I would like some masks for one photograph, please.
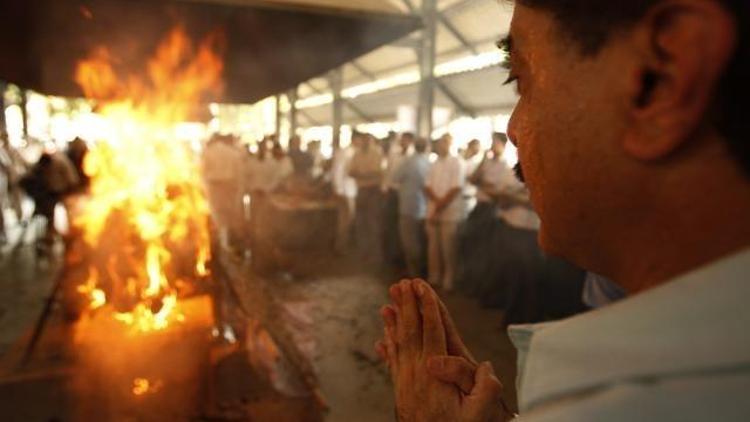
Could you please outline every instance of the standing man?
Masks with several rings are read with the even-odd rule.
[[[425,225],[425,219],[427,211],[427,205],[425,193],[425,185],[430,166],[428,146],[427,141],[422,138],[414,141],[414,154],[403,161],[393,175],[393,181],[398,185],[398,198],[399,230],[400,238],[409,277],[423,277]]]
[[[22,205],[24,194],[19,184],[20,181],[29,170],[29,166],[27,162],[15,148],[11,146],[6,132],[0,130],[0,162],[1,162],[7,177],[7,199],[11,208],[14,212],[18,221],[25,226],[28,222],[23,212]]]
[[[465,216],[465,204],[461,194],[464,186],[465,176],[464,167],[461,159],[451,153],[452,141],[450,135],[445,135],[437,141],[435,146],[438,157],[430,169],[425,187],[425,193],[428,199],[427,220],[428,254],[428,280],[433,286],[440,287],[447,291],[452,291],[454,283],[457,249],[457,233],[459,225]]]
[[[355,134],[359,147],[353,156],[349,164],[349,176],[353,178],[357,184],[356,212],[355,221],[355,236],[359,252],[365,263],[374,268],[379,269],[383,262],[382,255],[382,216],[383,200],[381,190],[381,186],[383,178],[383,154],[374,137],[368,134]]]
[[[358,147],[354,142],[359,142],[359,137],[352,137],[352,144],[345,148],[337,144],[334,148],[330,169],[332,188],[338,202],[337,231],[335,246],[336,251],[341,254],[345,254],[351,243],[352,224],[355,218],[355,202],[357,194],[357,185],[355,180],[348,175],[348,171],[349,165],[354,154]]]
[[[303,145],[301,137],[296,134],[289,139],[288,148],[288,156],[293,166],[295,172],[303,171],[310,166],[310,164],[313,160],[312,156],[307,151],[303,150]]]
[[[231,246],[232,236],[236,234],[234,230],[239,222],[241,206],[240,184],[243,174],[242,170],[243,152],[235,145],[234,140],[230,135],[216,135],[207,144],[203,153],[202,162],[202,169],[213,217],[219,236],[219,240],[222,247],[227,248]]]
[[[496,197],[498,193],[502,192],[509,179],[515,179],[512,170],[503,159],[503,155],[507,140],[504,134],[493,134],[493,140],[491,148],[481,162],[467,178],[469,182],[475,189],[477,202],[475,207],[470,211],[461,237],[460,260],[461,275],[460,282],[463,288],[472,293],[477,293],[479,285],[486,281],[493,263],[502,257],[503,252],[491,249],[496,244],[495,237],[499,235],[497,221],[498,206]]]
[[[465,174],[467,178],[467,182],[464,188],[463,196],[466,203],[466,212],[469,213],[473,210],[477,203],[477,189],[475,185],[471,183],[470,178],[476,171],[486,156],[482,152],[480,140],[472,139],[467,145],[466,149],[463,153],[462,157],[464,161],[465,170]]]
[[[517,0],[506,47],[510,54],[510,81],[517,81],[520,98],[509,124],[509,136],[516,146],[533,205],[542,221],[538,238],[543,249],[611,280],[628,292],[628,297],[610,306],[553,323],[510,327],[510,337],[518,350],[519,419],[526,422],[621,421],[700,421],[745,422],[750,414],[750,308],[747,303],[750,292],[750,126],[746,115],[750,102],[750,3],[746,0],[641,0],[610,2],[598,0]],[[399,313],[385,308],[387,332],[398,333],[387,342],[400,420],[418,421],[502,421],[514,418],[500,403],[501,386],[488,362],[477,366],[433,292],[422,283],[407,282],[393,291]]]
[[[414,133],[406,132],[401,135],[398,143],[392,142],[389,148],[383,185],[383,190],[385,197],[385,204],[383,213],[384,235],[384,241],[383,246],[386,263],[394,269],[403,269],[403,259],[404,253],[402,250],[399,233],[399,182],[395,179],[395,175],[401,164],[411,156],[414,140]],[[395,140],[395,133],[392,138]]]

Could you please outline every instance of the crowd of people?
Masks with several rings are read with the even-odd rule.
[[[478,140],[472,140],[461,150],[455,149],[451,135],[447,134],[435,140],[419,138],[408,132],[379,139],[370,134],[355,132],[348,147],[334,148],[330,158],[322,157],[319,140],[305,145],[299,137],[291,137],[286,152],[274,135],[263,139],[252,153],[231,136],[215,136],[207,143],[203,156],[203,169],[210,203],[222,245],[231,249],[252,249],[259,222],[253,218],[270,194],[281,193],[323,200],[335,200],[338,205],[335,246],[337,253],[353,255],[364,269],[391,277],[424,278],[437,288],[447,292],[458,290],[478,297],[484,306],[507,308],[506,323],[536,321],[551,317],[567,315],[581,310],[584,272],[564,262],[541,254],[536,242],[539,220],[530,204],[527,192],[504,157],[507,138],[504,133],[493,133],[491,147],[485,151]]]
[[[28,160],[21,151],[11,145],[6,133],[0,133],[0,244],[4,244],[8,241],[6,232],[5,209],[9,207],[22,227],[28,226],[32,218],[39,216],[44,220],[43,232],[38,236],[36,245],[38,253],[48,253],[58,235],[55,223],[55,210],[59,203],[64,205],[66,198],[75,193],[85,190],[88,184],[88,179],[83,170],[83,163],[88,147],[83,140],[77,138],[68,143],[66,149],[52,152],[41,152],[36,160]],[[30,214],[24,211],[23,202],[28,198],[33,204],[33,212]]]

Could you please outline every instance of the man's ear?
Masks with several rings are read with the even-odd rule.
[[[737,37],[736,22],[730,13],[717,0],[667,0],[656,5],[637,26],[634,39],[642,61],[637,68],[632,102],[631,125],[623,142],[624,149],[633,157],[642,160],[652,160],[664,158],[679,149],[704,122],[706,114],[711,105],[719,81],[736,47]]]

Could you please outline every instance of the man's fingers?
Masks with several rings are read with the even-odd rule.
[[[384,326],[389,336],[395,337],[396,333],[397,319],[397,311],[392,305],[386,305],[381,308],[380,313],[382,317],[384,322]]]
[[[411,281],[405,280],[400,283],[400,295],[401,303],[399,307],[397,322],[397,342],[399,349],[402,353],[399,357],[408,357],[403,354],[416,353],[421,350],[422,342],[421,334],[422,330],[421,323],[421,318]]]
[[[437,295],[431,287],[425,282],[421,280],[414,280],[413,286],[421,305],[423,344],[423,352],[425,356],[443,355],[447,353],[445,333],[445,329],[441,320]]]
[[[385,344],[383,340],[379,340],[375,343],[374,348],[376,352],[379,357],[384,363],[389,364],[388,359],[388,357]]]
[[[454,356],[459,356],[464,358],[476,366],[479,366],[476,360],[463,342],[456,326],[447,308],[441,300],[438,301],[440,309],[441,317],[445,330],[446,339],[448,354]]]
[[[484,362],[478,366],[475,376],[475,384],[474,388],[471,392],[471,396],[480,401],[492,401],[496,402],[501,401],[501,394],[503,390],[503,386],[495,374],[492,366],[490,362]]]
[[[430,375],[445,383],[455,384],[465,394],[470,394],[474,387],[475,383],[475,375],[477,371],[477,366],[463,358],[451,356],[433,356],[427,360],[427,369]]]
[[[399,283],[392,285],[389,289],[389,297],[390,295],[391,300],[396,306],[400,306],[401,302],[400,283]]]

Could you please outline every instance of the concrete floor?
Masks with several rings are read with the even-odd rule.
[[[393,394],[388,374],[373,350],[374,343],[383,334],[378,309],[387,302],[387,288],[395,279],[367,275],[357,271],[356,266],[339,261],[331,261],[317,267],[326,269],[300,279],[280,278],[278,283],[285,300],[299,305],[313,316],[312,330],[315,341],[314,364],[321,381],[323,393],[331,408],[326,421],[335,422],[360,421],[364,422],[393,421]],[[515,351],[500,325],[503,312],[483,309],[474,301],[454,293],[442,297],[461,331],[467,344],[480,361],[490,360],[504,383],[506,401],[515,407],[516,400],[515,383]]]
[[[8,243],[0,247],[0,357],[4,354],[12,344],[31,328],[41,312],[45,301],[51,291],[53,281],[60,266],[62,248],[58,245],[50,258],[38,259],[34,246],[37,227],[35,223],[27,228],[14,225],[8,228]]]
[[[283,276],[273,278],[282,301],[311,321],[311,336],[314,340],[310,353],[322,387],[322,392],[330,407],[327,422],[359,422],[393,421],[392,390],[387,372],[374,353],[373,345],[383,331],[377,309],[387,301],[387,287],[396,280],[364,274],[354,265],[345,261],[327,258],[322,266],[318,260],[304,276],[293,277]],[[8,233],[12,243],[3,247],[0,259],[0,355],[33,326],[51,289],[53,279],[59,268],[59,258],[38,260],[34,252],[32,230],[13,229]],[[491,360],[505,385],[507,403],[515,403],[515,354],[505,334],[500,328],[502,312],[482,309],[473,301],[457,295],[443,297],[469,346],[479,360]]]

